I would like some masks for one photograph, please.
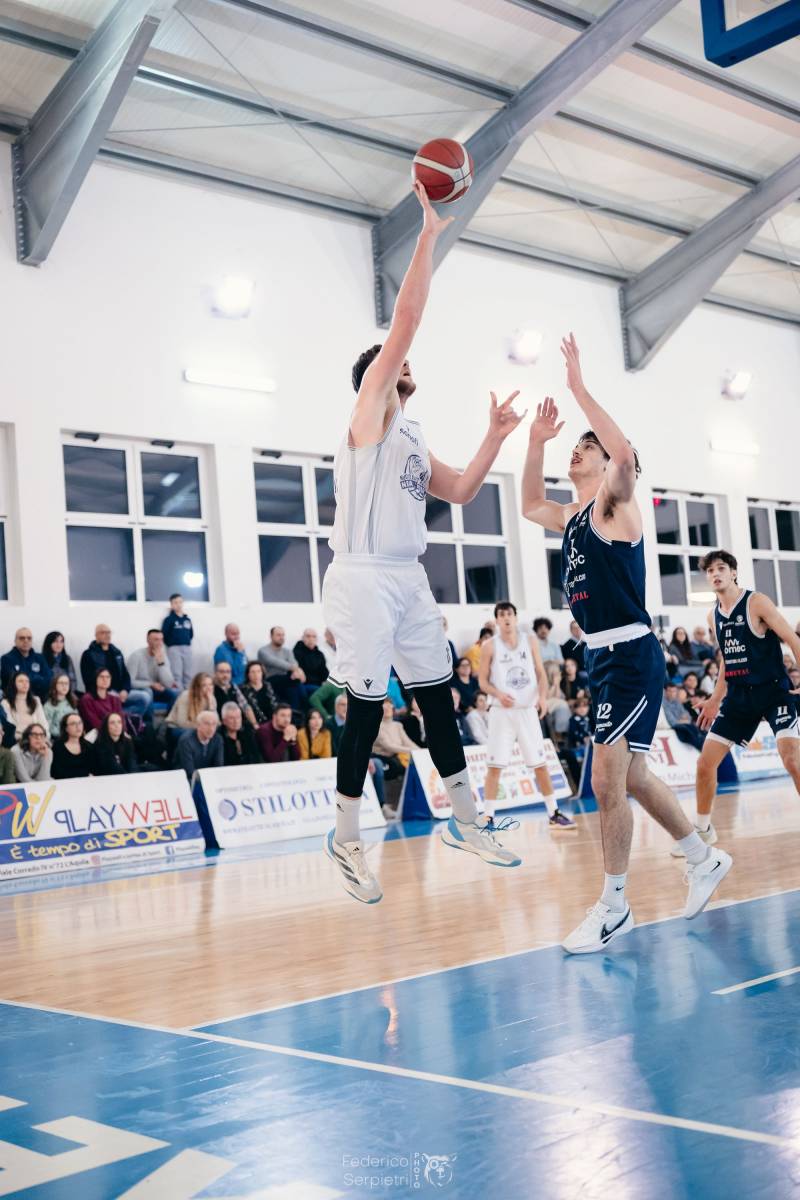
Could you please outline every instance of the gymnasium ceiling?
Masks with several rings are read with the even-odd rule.
[[[105,143],[103,155],[211,177],[375,220],[408,191],[411,154],[429,136],[468,137],[610,5],[604,0],[400,0],[297,0],[179,0],[157,33]],[[800,151],[800,38],[723,72],[703,58],[699,0],[683,0],[629,52],[624,54],[529,138],[468,227],[467,239],[618,280],[634,275]],[[112,5],[110,0],[0,0],[0,122],[9,131],[35,111]],[[795,202],[773,217],[714,286],[715,299],[800,323],[800,204]],[[738,0],[743,8],[764,0]]]

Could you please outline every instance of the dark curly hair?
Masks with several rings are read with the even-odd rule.
[[[354,391],[358,394],[364,374],[382,348],[382,344],[375,344],[363,352],[358,358],[353,366],[351,375]]]
[[[588,430],[579,437],[578,442],[588,441],[598,445],[606,460],[610,460],[610,456],[600,441],[596,434],[592,430]],[[631,447],[634,455],[635,471],[637,478],[641,473],[641,467],[638,453],[634,447]]]

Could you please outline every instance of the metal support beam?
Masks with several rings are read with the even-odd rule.
[[[686,239],[621,287],[620,298],[626,366],[631,371],[645,366],[677,327],[710,290],[715,282],[734,261],[770,217],[800,195],[800,157],[799,155],[690,235]]]
[[[12,146],[17,258],[30,265],[39,265],[45,260],[125,96],[163,15],[169,10],[171,0],[160,0],[156,10],[152,0],[120,0],[90,39]]]
[[[455,219],[437,241],[434,260],[437,267],[466,228],[534,126],[554,115],[558,108],[594,78],[642,33],[674,6],[677,0],[618,0],[594,24],[566,48],[466,142],[475,163],[476,175],[469,192],[457,205]],[[419,207],[415,196],[409,194],[373,229],[373,248],[377,321],[384,328],[390,321],[399,287],[410,260],[419,226]]]

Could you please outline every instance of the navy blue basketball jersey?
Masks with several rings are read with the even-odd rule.
[[[566,527],[562,547],[562,583],[572,615],[586,634],[595,634],[633,624],[651,625],[651,619],[645,607],[645,566],[643,538],[636,542],[610,541],[597,531],[592,520],[593,500],[585,509],[571,518]]]
[[[725,680],[729,685],[744,684],[755,686],[769,682],[782,680],[786,677],[780,639],[774,631],[767,629],[764,635],[756,634],[750,624],[748,603],[753,591],[744,590],[727,617],[723,614],[718,602],[714,610],[714,617],[717,640],[725,661]]]

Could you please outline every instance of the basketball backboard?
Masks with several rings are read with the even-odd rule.
[[[705,55],[708,60],[724,67],[730,66],[800,34],[800,0],[700,0],[703,26]]]

